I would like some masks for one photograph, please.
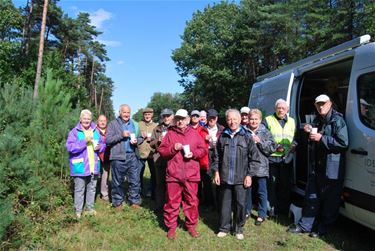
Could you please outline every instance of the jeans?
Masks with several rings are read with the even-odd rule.
[[[74,177],[74,205],[76,213],[81,213],[83,209],[84,202],[85,196],[85,189],[86,191],[86,206],[89,211],[94,209],[94,205],[98,175],[90,175],[92,176],[78,177]]]
[[[257,183],[258,187],[257,194],[259,196],[258,213],[258,217],[264,218],[266,217],[267,209],[268,196],[267,195],[267,177],[253,177],[253,184]],[[247,189],[246,196],[246,214],[250,215],[252,207],[252,187],[251,187]]]
[[[112,188],[111,192],[112,198],[112,203],[115,208],[120,205],[125,201],[124,180],[126,176],[128,179],[128,199],[131,204],[141,204],[140,193],[140,163],[138,157],[133,153],[127,153],[126,160],[115,160],[111,161],[112,173]]]

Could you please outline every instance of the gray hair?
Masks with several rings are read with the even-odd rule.
[[[225,116],[227,118],[229,113],[235,113],[239,120],[240,122],[241,120],[241,115],[239,110],[235,109],[228,109],[227,111],[226,109]]]
[[[131,110],[130,106],[127,104],[121,104],[119,108],[119,113],[123,107],[126,107],[130,109],[128,110]]]
[[[276,108],[278,104],[283,103],[284,104],[288,107],[290,106],[288,104],[284,99],[280,98],[281,99],[276,100],[275,104],[275,108]]]
[[[92,112],[90,110],[86,109],[85,109],[81,111],[80,115],[80,119],[85,115],[89,115],[91,119],[92,117]]]

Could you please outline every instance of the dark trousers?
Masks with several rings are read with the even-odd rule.
[[[113,206],[116,207],[120,205],[125,200],[124,181],[125,177],[128,177],[128,199],[131,204],[141,204],[140,193],[140,178],[139,180],[140,166],[139,161],[137,157],[134,153],[127,153],[126,160],[115,160],[111,161],[112,175],[112,188],[111,193]]]
[[[146,163],[147,162],[150,172],[150,185],[148,189],[148,191],[151,191],[151,198],[154,198],[155,196],[155,186],[156,182],[155,177],[155,167],[154,162],[152,158],[149,158],[145,159],[141,159],[141,163],[142,165],[140,174],[141,190],[142,192],[144,188],[143,181],[143,179]]]
[[[252,207],[252,193],[253,187],[256,183],[257,191],[255,194],[259,197],[258,200],[259,201],[258,206],[258,216],[262,218],[265,218],[267,213],[267,203],[268,199],[267,192],[267,177],[253,177],[252,180],[253,185],[249,188],[247,189],[246,194],[246,214],[250,215]]]
[[[221,205],[220,210],[219,231],[229,233],[232,227],[235,233],[243,233],[243,228],[246,222],[245,211],[246,190],[242,184],[236,185],[220,184],[220,199]],[[233,206],[233,221],[232,220],[232,204]],[[231,227],[231,221],[234,224]]]
[[[162,210],[165,203],[166,182],[166,161],[160,157],[156,159],[155,166],[155,195],[156,209],[158,210]]]
[[[270,170],[268,184],[268,195],[270,207],[273,208],[275,213],[280,213],[287,214],[289,210],[290,203],[291,197],[291,179],[292,171],[291,164],[279,163],[270,163]]]
[[[326,234],[330,225],[336,220],[339,214],[339,208],[342,202],[341,199],[341,195],[343,184],[342,180],[330,180],[325,178],[324,175],[318,176],[312,174],[309,178],[306,190],[305,204],[302,211],[302,217],[298,223],[303,230],[309,232],[312,230],[314,225],[317,227],[317,231],[322,234]]]
[[[198,197],[200,201],[200,204],[205,205],[205,206],[214,208],[214,200],[212,188],[212,179],[207,170],[200,170],[201,181],[199,182],[198,193]]]

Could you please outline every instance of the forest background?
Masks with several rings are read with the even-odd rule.
[[[111,120],[115,115],[111,99],[113,92],[113,82],[106,74],[106,64],[109,60],[105,46],[96,39],[100,33],[90,22],[89,13],[79,13],[76,18],[69,17],[59,6],[57,0],[29,0],[26,6],[18,8],[9,0],[0,0],[0,157],[0,226],[1,248],[35,247],[38,242],[71,222],[72,195],[65,142],[68,131],[77,123],[80,109],[89,108],[97,115],[104,112]],[[174,109],[183,107],[189,110],[215,108],[222,116],[227,107],[239,108],[247,103],[252,83],[260,75],[364,34],[375,35],[375,2],[368,0],[282,0],[244,0],[239,2],[223,2],[209,5],[202,11],[196,11],[187,23],[181,38],[181,46],[173,51],[171,55],[180,78],[179,84],[185,89],[182,93],[154,93],[148,105],[155,109],[155,114],[159,114],[161,109],[167,107]],[[141,109],[132,116],[139,121],[142,113]],[[41,75],[41,81],[36,80],[39,66]]]

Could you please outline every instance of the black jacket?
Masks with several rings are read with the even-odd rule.
[[[241,127],[239,132],[236,133],[232,139],[230,128],[225,128],[217,143],[217,151],[215,151],[214,162],[212,165],[212,170],[219,172],[221,183],[225,183],[231,185],[243,184],[245,176],[250,176],[251,170],[255,168],[255,165],[259,165],[260,161],[259,162],[260,157],[255,144],[251,137],[250,133],[245,128]],[[231,161],[233,161],[233,165],[231,165]]]

